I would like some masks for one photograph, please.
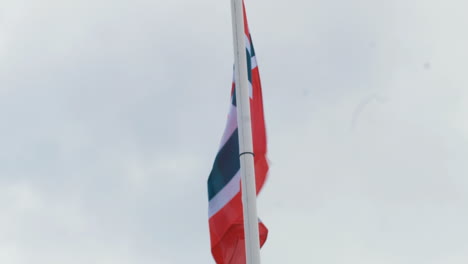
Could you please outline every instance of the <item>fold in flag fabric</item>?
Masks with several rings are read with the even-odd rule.
[[[230,110],[227,123],[213,167],[208,180],[209,212],[209,223],[212,254],[217,264],[246,264],[246,259],[244,235],[240,167],[236,101],[234,80],[232,87]],[[257,195],[263,186],[266,179],[269,167],[266,155],[267,151],[267,145],[260,77],[251,36],[249,31],[244,6],[245,41],[246,45],[248,69],[248,77],[250,84],[249,90],[252,127],[253,146],[255,154],[254,158]],[[264,224],[259,221],[259,229],[261,246],[266,242],[268,231]]]

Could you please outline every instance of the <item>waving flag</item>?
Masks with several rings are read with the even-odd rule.
[[[209,222],[212,254],[217,264],[246,264],[243,217],[239,152],[239,143],[237,125],[237,116],[235,86],[235,82],[233,82],[231,94],[231,105],[227,123],[213,167],[208,180],[209,212]],[[250,102],[254,156],[257,194],[261,189],[266,179],[268,170],[266,133],[263,108],[262,93],[259,72],[251,36],[248,27],[245,10],[244,8],[245,39],[247,56]],[[267,237],[268,231],[264,224],[259,221],[260,244],[264,244]]]

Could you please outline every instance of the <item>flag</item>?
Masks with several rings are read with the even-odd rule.
[[[246,264],[242,203],[239,148],[235,86],[235,81],[233,81],[228,119],[227,123],[216,158],[208,180],[209,212],[209,223],[212,254],[217,264]],[[244,25],[247,59],[248,78],[250,85],[249,89],[252,130],[256,184],[257,195],[263,186],[269,169],[267,158],[267,144],[261,85],[257,62],[244,7]],[[264,224],[259,221],[259,230],[261,246],[266,242],[268,231]]]

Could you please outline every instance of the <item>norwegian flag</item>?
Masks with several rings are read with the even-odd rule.
[[[233,82],[231,97],[231,105],[227,123],[213,167],[208,180],[209,210],[209,221],[211,244],[211,251],[217,264],[246,264],[246,259],[244,234],[240,168],[238,131],[237,126],[237,114],[235,90],[235,82]],[[248,27],[245,9],[244,6],[244,18],[247,59],[248,77],[250,84],[250,102],[254,156],[256,187],[257,195],[263,186],[266,179],[269,167],[266,155],[267,151],[267,144],[260,77],[251,36]],[[261,246],[266,242],[268,231],[264,224],[259,221],[259,230]]]

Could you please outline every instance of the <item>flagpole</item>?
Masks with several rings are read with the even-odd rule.
[[[245,244],[246,252],[246,264],[260,264],[260,247],[258,223],[256,200],[256,194],[254,160],[250,108],[249,85],[247,64],[245,40],[243,4],[242,0],[231,0],[232,19],[235,60],[235,78],[238,128],[239,136],[239,144],[242,197],[244,221]]]

